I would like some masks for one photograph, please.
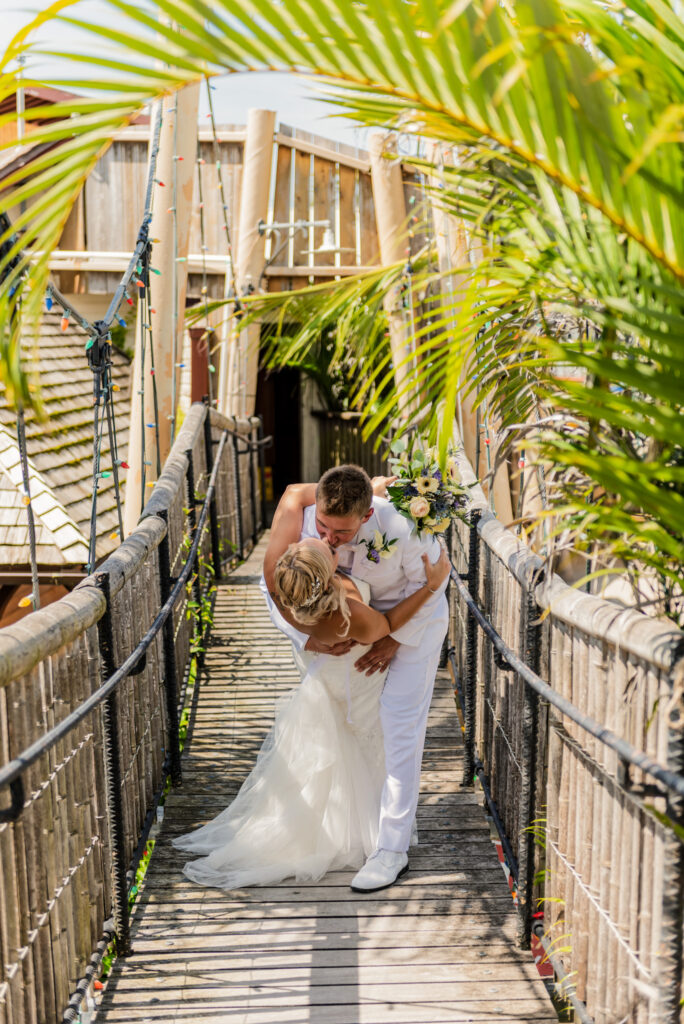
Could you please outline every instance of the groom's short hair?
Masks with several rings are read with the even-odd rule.
[[[320,479],[316,491],[316,502],[321,506],[322,513],[333,516],[365,516],[372,506],[373,494],[370,478],[364,469],[355,465],[342,465],[327,470]]]

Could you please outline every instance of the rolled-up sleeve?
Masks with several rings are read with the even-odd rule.
[[[426,552],[432,564],[440,557],[440,544],[432,535],[421,538],[412,534],[404,543],[402,554],[402,567],[407,580],[403,596],[407,597],[425,584],[426,580],[422,557]],[[420,645],[425,629],[437,616],[441,618],[444,613],[444,594],[448,581],[448,576],[437,590],[405,625],[391,634],[396,641],[407,646],[416,647]]]

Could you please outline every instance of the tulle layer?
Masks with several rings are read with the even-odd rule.
[[[378,705],[385,675],[379,673],[369,678],[354,672],[353,663],[362,653],[358,647],[344,658],[302,659],[303,683],[278,704],[274,725],[262,747],[255,766],[233,802],[211,822],[192,833],[174,840],[174,847],[204,856],[183,866],[187,877],[201,884],[223,888],[270,884],[292,876],[296,881],[317,880],[330,870],[359,866],[376,847],[381,793],[384,780],[384,758]]]

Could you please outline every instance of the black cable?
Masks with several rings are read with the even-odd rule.
[[[198,549],[201,542],[215,489],[217,477],[229,432],[223,430],[192,544],[184,565],[166,601],[140,642],[115,672],[77,708],[20,754],[0,769],[0,787],[10,785],[13,790],[12,807],[0,810],[0,821],[15,820],[23,808],[23,792],[21,781],[24,771],[34,763],[85,719],[93,710],[101,704],[136,667],[172,612],[194,568]]]
[[[617,753],[622,763],[631,764],[655,778],[668,790],[684,796],[684,776],[674,772],[654,760],[578,709],[568,700],[559,694],[512,651],[482,612],[461,579],[456,569],[452,566],[451,578],[470,613],[505,661],[532,689],[588,733]]]

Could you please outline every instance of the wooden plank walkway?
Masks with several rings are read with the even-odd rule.
[[[360,895],[348,889],[352,872],[329,873],[319,884],[288,884],[230,892],[199,887],[180,874],[186,855],[171,848],[170,839],[214,817],[238,790],[272,721],[274,700],[298,682],[287,640],[272,627],[257,586],[264,541],[218,594],[213,635],[189,743],[183,761],[183,787],[167,798],[165,819],[134,916],[132,934],[134,955],[116,964],[96,1018],[98,1024],[186,1022],[198,1024],[416,1024],[420,1022],[555,1022],[557,1017],[529,953],[516,950],[514,909],[483,813],[472,792],[460,790],[460,732],[448,676],[440,676],[431,709],[418,815],[420,845],[410,852],[411,871],[398,884],[380,894]]]

